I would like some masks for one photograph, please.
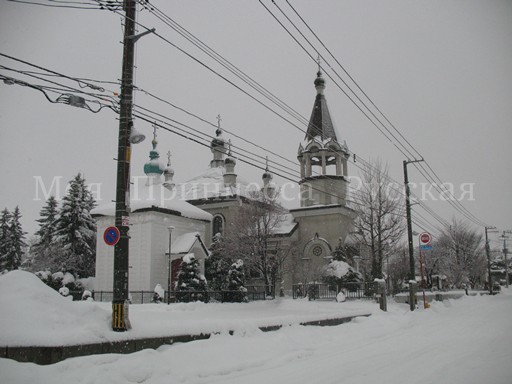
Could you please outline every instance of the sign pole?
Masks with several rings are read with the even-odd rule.
[[[420,261],[421,279],[422,291],[424,306],[425,309],[429,308],[429,305],[426,300],[425,287],[424,275],[423,254],[423,250],[432,250],[431,240],[432,242],[432,235],[427,232],[423,232],[418,236],[419,244],[419,255]]]

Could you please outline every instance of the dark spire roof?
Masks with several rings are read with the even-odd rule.
[[[334,127],[323,91],[325,88],[325,81],[320,70],[317,73],[317,77],[314,82],[317,92],[312,113],[309,122],[305,138],[306,140],[310,140],[316,137],[320,136],[322,140],[331,138],[337,141],[337,139]]]

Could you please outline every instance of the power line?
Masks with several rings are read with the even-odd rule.
[[[54,8],[62,8],[77,9],[94,10],[98,10],[105,9],[95,4],[92,4],[84,2],[61,1],[51,0],[47,0],[48,4],[25,0],[6,0],[10,2],[25,4],[30,5],[35,5]],[[75,5],[69,5],[70,4],[77,4]],[[62,5],[67,3],[68,5]],[[58,4],[51,4],[56,3]],[[82,6],[87,5],[89,6]]]
[[[362,92],[370,102],[399,135],[419,156],[420,154],[402,134],[376,106],[373,102],[349,74],[350,78]],[[483,225],[483,222],[477,218],[458,201],[454,203],[449,199],[449,203],[462,214],[467,218],[479,225]],[[313,61],[315,60],[304,47],[272,12],[272,11],[259,0],[260,4],[266,9],[281,26],[307,54]],[[307,38],[276,3],[273,0],[272,2],[280,11],[299,33],[310,45],[321,57],[319,52]],[[372,116],[376,117],[369,108],[357,95],[329,64],[330,69],[334,72],[356,97],[370,112]],[[381,120],[377,118],[377,120],[390,135],[411,155],[412,154],[407,148],[396,136],[394,136]],[[322,45],[328,51],[330,55],[334,57],[332,54],[304,20],[292,6],[294,11]],[[366,113],[363,113],[373,125],[377,127],[380,132],[389,140],[389,138],[369,117]],[[348,74],[344,67],[335,59],[338,64],[342,67],[343,71]],[[397,149],[403,154],[408,157],[403,151],[394,144]],[[362,111],[360,107],[355,103],[353,99],[349,97],[350,100]],[[348,97],[347,93],[342,88],[341,91]],[[422,165],[416,165],[416,168],[420,167],[425,171]],[[430,179],[424,173],[420,171],[425,178]],[[427,164],[428,168],[433,172],[431,166]],[[434,183],[434,187],[440,192],[440,191]],[[336,85],[340,88],[338,84],[334,81]],[[437,175],[435,176],[441,181]]]

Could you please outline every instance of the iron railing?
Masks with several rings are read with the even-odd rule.
[[[189,292],[172,292],[170,302],[188,302],[193,301],[199,295],[203,295],[207,296],[209,302],[230,302],[237,299],[237,296],[240,296],[240,291],[206,291],[204,292],[193,291]],[[129,294],[130,302],[133,304],[142,304],[155,302],[155,295],[154,291],[131,291]],[[248,301],[252,301],[265,300],[273,298],[272,296],[267,296],[265,292],[265,287],[255,286],[249,286],[244,294]],[[92,297],[95,301],[102,302],[111,302],[113,299],[113,291],[91,291]],[[83,291],[70,291],[69,295],[73,297],[73,300],[81,300]],[[168,292],[165,291],[164,296],[157,301],[167,303]]]
[[[336,300],[337,297],[340,291],[344,294],[346,299],[365,299],[370,300],[374,299],[376,290],[375,283],[371,282],[363,282],[359,283],[345,283],[338,286],[333,286],[328,284],[322,283],[294,284],[292,288],[293,292],[293,297],[294,299],[307,297],[310,300]]]

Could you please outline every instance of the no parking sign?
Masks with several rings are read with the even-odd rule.
[[[106,244],[112,246],[114,246],[119,241],[120,237],[120,233],[118,228],[114,226],[109,226],[111,227],[106,228],[104,232],[103,238]]]

